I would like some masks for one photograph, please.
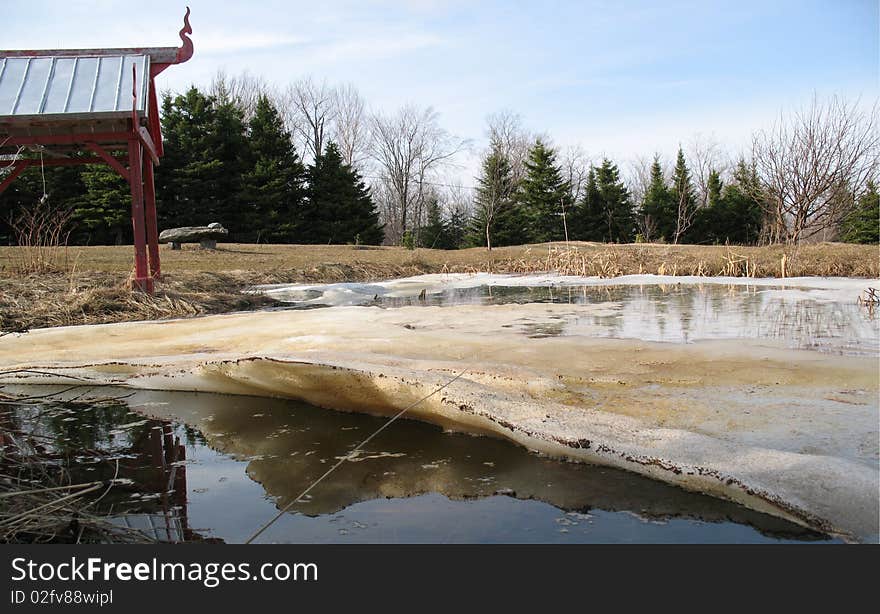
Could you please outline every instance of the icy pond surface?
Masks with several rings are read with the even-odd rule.
[[[262,287],[258,290],[298,308],[315,308],[348,305],[378,306],[382,307],[486,305],[541,303],[568,304],[583,307],[580,317],[534,328],[529,336],[539,337],[580,334],[601,337],[680,343],[703,340],[739,338],[783,340],[789,347],[855,355],[880,356],[880,319],[858,304],[858,298],[868,286],[878,286],[876,280],[825,278],[762,279],[678,277],[647,275],[602,279],[551,275],[523,276],[481,274],[468,275],[454,274],[421,276],[371,284],[347,283],[315,285],[300,284]]]
[[[690,492],[622,470],[551,460],[499,439],[445,433],[437,427],[413,421],[397,421],[352,462],[346,463],[307,500],[294,506],[260,540],[275,542],[407,542],[575,543],[580,542],[795,542],[824,543],[836,540],[794,524],[722,500]],[[73,482],[119,477],[132,482],[117,486],[102,502],[101,512],[116,515],[119,524],[150,528],[150,534],[165,539],[242,541],[382,422],[381,418],[330,411],[291,401],[194,393],[140,392],[107,388],[63,392],[61,387],[26,387],[16,392],[49,394],[46,402],[2,406],[0,420],[19,437],[38,441],[55,453],[58,465],[68,463]],[[158,465],[150,444],[156,432],[179,437],[186,450],[186,461],[179,462],[173,489],[165,492],[168,476]],[[90,402],[97,397],[126,397],[124,401]],[[166,415],[180,416],[175,421],[160,418]]]
[[[1,385],[76,383],[81,402],[104,386],[127,386],[125,404],[29,405],[7,410],[8,421],[45,431],[52,445],[82,447],[81,435],[126,462],[135,485],[113,510],[131,509],[137,522],[173,514],[193,537],[242,541],[375,429],[404,407],[412,421],[397,421],[361,455],[343,465],[265,534],[267,541],[444,541],[555,542],[825,540],[825,533],[851,541],[877,542],[878,510],[880,320],[856,299],[878,279],[762,279],[635,276],[612,279],[475,274],[422,276],[371,284],[300,285],[256,288],[287,303],[279,309],[174,320],[36,330],[0,339],[0,364],[8,374]],[[185,442],[185,481],[173,494],[162,493],[162,476],[148,477],[154,460],[143,460],[145,441],[154,446],[157,430]],[[530,451],[579,462],[558,462]]]

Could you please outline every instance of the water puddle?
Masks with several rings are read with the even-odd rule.
[[[450,433],[422,422],[399,420],[294,507],[263,536],[263,542],[544,542],[828,542],[828,537],[774,517],[621,470],[552,460],[498,439]],[[49,471],[68,471],[72,483],[116,478],[121,481],[98,503],[99,512],[163,540],[244,540],[383,422],[382,418],[324,410],[296,402],[253,397],[104,388],[65,390],[59,387],[18,387],[3,392],[47,397],[24,403],[0,404],[0,425],[20,442],[38,447]]]
[[[703,340],[737,338],[782,340],[788,347],[851,355],[880,356],[880,318],[857,303],[858,295],[872,280],[793,280],[786,286],[778,280],[729,280],[643,276],[607,280],[567,277],[506,276],[481,274],[472,276],[430,275],[374,284],[341,283],[316,286],[303,285],[269,286],[261,290],[295,308],[316,308],[349,305],[376,306],[383,308],[481,306],[520,304],[561,304],[573,306],[572,314],[552,324],[524,322],[520,332],[531,338],[574,335],[679,343]]]

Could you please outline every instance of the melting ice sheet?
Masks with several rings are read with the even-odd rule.
[[[577,317],[524,329],[527,334],[538,337],[575,334],[679,343],[726,338],[782,339],[788,346],[836,353],[880,355],[880,319],[859,306],[856,300],[867,287],[880,285],[876,280],[833,278],[748,279],[744,278],[636,275],[608,279],[553,275],[499,275],[482,273],[478,274],[427,275],[375,283],[297,284],[259,287],[255,289],[298,308],[370,305],[382,307],[488,305],[539,303],[567,304],[581,307]]]
[[[878,433],[878,325],[874,315],[855,304],[859,294],[878,281],[857,279],[755,279],[630,277],[611,280],[541,276],[454,275],[417,277],[370,285],[343,284],[265,289],[304,307],[179,320],[46,329],[0,338],[0,383],[88,383],[158,390],[202,391],[294,399],[326,408],[388,416],[412,405],[407,416],[451,429],[500,437],[551,456],[625,469],[695,491],[731,500],[756,510],[850,539],[877,541],[880,440]]]

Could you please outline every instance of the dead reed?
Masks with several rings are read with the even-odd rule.
[[[110,518],[99,513],[96,506],[121,480],[114,479],[88,482],[75,482],[69,470],[68,459],[54,452],[51,438],[38,433],[19,430],[5,420],[0,426],[0,543],[144,543],[152,541],[142,533],[113,523]],[[28,402],[20,397],[15,398],[0,394],[0,402],[4,405]],[[80,448],[78,456],[94,456],[97,462],[108,462],[95,451]]]
[[[132,292],[127,282],[131,265],[131,247],[71,247],[67,270],[24,272],[16,264],[20,248],[0,247],[0,334],[42,327],[182,317],[254,309],[276,304],[265,296],[242,291],[259,284],[370,281],[429,273],[528,273],[549,272],[606,278],[631,274],[757,277],[837,276],[876,278],[880,275],[880,255],[876,246],[830,244],[754,247],[635,244],[622,245],[576,242],[495,248],[491,253],[479,248],[454,251],[394,248],[386,247],[359,251],[351,246],[228,245],[215,251],[186,249],[176,252],[163,250],[164,278],[157,283],[155,296]]]

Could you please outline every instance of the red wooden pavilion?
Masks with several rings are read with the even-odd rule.
[[[0,182],[0,194],[28,167],[105,163],[118,172],[130,185],[132,204],[131,208],[135,253],[135,287],[152,293],[154,279],[161,275],[155,196],[154,169],[163,153],[155,77],[171,65],[185,62],[193,56],[188,6],[180,34],[182,47],[147,47],[103,49],[0,51],[0,167],[11,170]],[[131,91],[131,101],[126,100],[127,91]]]

